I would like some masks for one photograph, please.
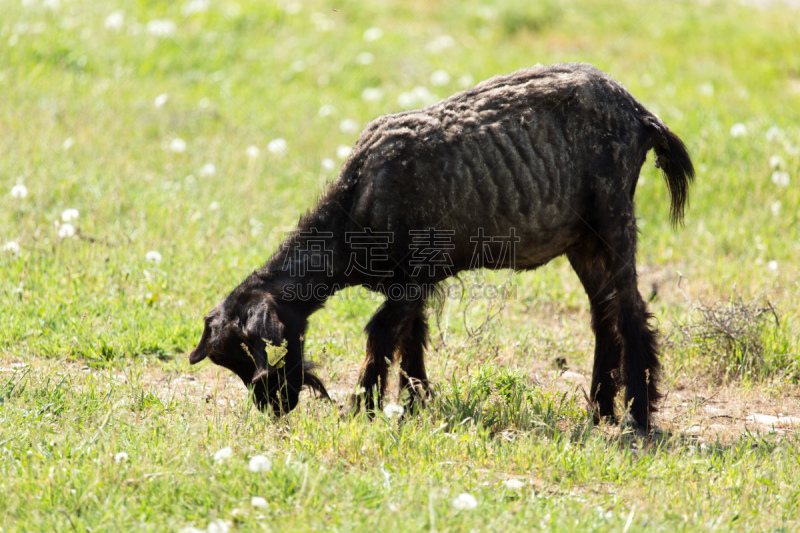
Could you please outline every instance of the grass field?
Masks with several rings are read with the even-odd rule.
[[[207,530],[516,530],[796,530],[800,524],[800,387],[800,12],[792,2],[497,1],[383,2],[134,1],[115,4],[85,0],[0,0],[0,442],[0,527],[5,531]],[[642,171],[636,198],[640,227],[640,285],[663,334],[666,397],[654,439],[636,437],[615,426],[591,426],[582,389],[591,373],[592,340],[586,296],[565,259],[531,273],[487,273],[480,280],[509,287],[509,297],[448,300],[431,320],[432,342],[427,361],[438,395],[428,409],[400,425],[388,416],[339,418],[337,407],[305,397],[294,413],[279,420],[253,410],[239,379],[207,362],[190,368],[185,356],[201,336],[203,315],[268,258],[304,211],[313,205],[368,121],[383,114],[426,105],[493,75],[540,63],[587,61],[610,73],[686,141],[698,171],[683,228],[670,227],[668,190],[650,158]],[[329,388],[341,394],[352,389],[364,349],[363,327],[381,299],[349,289],[312,317],[305,348]],[[269,469],[249,471],[250,457],[267,456]]]

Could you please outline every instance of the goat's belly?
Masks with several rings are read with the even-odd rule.
[[[578,241],[572,232],[556,232],[548,235],[527,236],[523,234],[516,243],[509,243],[509,251],[505,255],[504,261],[498,263],[494,268],[511,268],[517,270],[527,270],[537,268],[562,255]]]
[[[564,254],[575,242],[562,242],[556,247],[551,246],[534,249],[520,249],[516,255],[514,265],[507,267],[519,270],[529,270],[537,268]]]
[[[460,270],[483,268],[495,270],[504,269],[526,270],[536,268],[563,254],[578,241],[578,233],[575,228],[566,226],[539,231],[523,224],[518,227],[511,225],[498,225],[487,224],[487,227],[472,227],[444,226],[429,230],[438,236],[429,240],[428,244],[439,248],[438,253],[452,258],[455,269]],[[419,243],[409,242],[410,247],[416,249]],[[416,232],[421,235],[429,235],[428,231]]]

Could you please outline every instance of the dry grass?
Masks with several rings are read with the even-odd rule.
[[[667,337],[665,344],[668,349],[701,355],[714,382],[719,385],[728,381],[748,378],[765,379],[784,370],[776,367],[770,359],[766,342],[771,332],[780,328],[780,320],[774,307],[769,300],[745,302],[740,295],[733,294],[728,301],[717,302],[709,305],[701,302],[694,304],[692,312],[685,321],[677,325]]]

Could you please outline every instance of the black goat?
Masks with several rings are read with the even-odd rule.
[[[246,385],[254,385],[254,401],[262,410],[270,406],[279,414],[294,408],[304,384],[327,397],[324,386],[303,360],[303,343],[308,319],[337,289],[364,284],[388,298],[368,323],[366,355],[359,382],[366,392],[355,398],[357,408],[362,399],[368,411],[375,408],[372,392],[383,397],[390,362],[400,355],[400,389],[410,389],[412,400],[428,389],[423,353],[429,338],[424,308],[432,286],[453,274],[478,267],[534,269],[565,253],[589,296],[596,343],[591,393],[595,417],[615,417],[613,401],[621,382],[626,388],[625,399],[636,425],[645,430],[661,396],[657,386],[660,372],[656,331],[647,324],[651,317],[638,291],[635,264],[637,232],[633,200],[639,173],[649,150],[653,147],[671,195],[672,222],[681,221],[694,169],[683,142],[611,77],[587,64],[539,66],[492,78],[425,109],[380,117],[366,127],[338,178],[265,266],[252,274],[206,317],[202,338],[190,357],[192,365],[206,358],[237,373]]]

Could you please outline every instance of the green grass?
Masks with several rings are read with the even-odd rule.
[[[284,234],[336,176],[322,164],[359,135],[339,130],[345,118],[363,126],[378,115],[398,111],[416,86],[442,98],[478,80],[541,62],[586,61],[608,71],[687,142],[698,171],[683,229],[669,226],[667,190],[651,159],[644,167],[636,198],[641,229],[639,267],[645,296],[657,284],[659,297],[650,305],[666,338],[697,317],[693,307],[741,297],[745,302],[771,302],[781,324],[758,329],[765,351],[757,372],[732,377],[742,388],[796,396],[800,322],[800,39],[799,12],[778,4],[762,9],[731,2],[548,1],[444,2],[210,2],[206,11],[185,15],[181,3],[63,1],[56,7],[3,1],[0,31],[0,246],[17,243],[21,252],[0,251],[0,459],[0,524],[5,530],[176,529],[223,519],[247,529],[308,529],[369,530],[402,522],[411,530],[557,529],[633,530],[796,529],[799,446],[793,435],[745,435],[706,447],[674,436],[651,443],[616,437],[588,426],[582,396],[537,388],[527,376],[563,355],[573,368],[590,369],[591,340],[585,294],[568,264],[560,259],[534,273],[488,273],[486,279],[513,287],[508,300],[447,301],[432,324],[431,375],[441,388],[433,406],[401,427],[387,421],[340,420],[334,410],[306,399],[296,413],[278,422],[252,411],[239,384],[229,384],[238,403],[219,408],[196,394],[169,397],[146,376],[191,374],[185,356],[200,337],[203,315],[276,249]],[[306,346],[328,383],[349,385],[364,353],[362,329],[380,300],[351,289],[313,316]],[[737,361],[723,361],[700,346],[676,345],[663,355],[667,390],[687,376],[706,375]],[[273,471],[259,477],[247,472],[247,457],[258,452],[273,457]],[[76,238],[60,238],[61,214],[77,208]],[[176,31],[166,38],[149,34],[148,21],[172,19]],[[450,501],[462,491],[478,498],[477,510],[456,511]],[[234,447],[234,458],[215,466],[211,455],[226,444]],[[514,477],[533,481],[518,492],[502,489],[501,480]],[[287,140],[287,154],[273,154],[266,147],[276,137]],[[113,11],[124,14],[120,30],[104,27]],[[251,511],[249,497],[267,497],[267,509]],[[434,87],[431,73],[446,70],[450,81]],[[788,187],[772,182],[775,170],[789,173]],[[184,153],[169,150],[176,137],[187,141]],[[369,87],[383,91],[377,101],[361,97]],[[28,197],[13,198],[10,190],[24,183]],[[12,362],[35,362],[31,369],[11,371]],[[364,40],[372,26],[384,32],[377,40]],[[144,257],[152,249],[164,258],[156,265]],[[733,137],[731,127],[743,123],[747,134]],[[129,453],[129,462],[114,463],[118,451]],[[162,108],[153,103],[161,93],[169,96]],[[127,383],[110,378],[125,371]]]
[[[797,518],[798,441],[744,435],[732,443],[703,445],[672,438],[653,443],[604,436],[593,429],[573,403],[528,389],[510,373],[495,369],[496,383],[488,383],[485,374],[453,386],[443,385],[431,408],[402,425],[379,415],[371,424],[363,417],[340,419],[336,409],[311,401],[280,424],[254,411],[246,397],[225,408],[188,396],[161,400],[136,376],[143,368],[135,362],[127,380],[102,372],[63,375],[51,370],[18,372],[2,382],[3,424],[15,430],[3,444],[3,515],[8,526],[20,530],[62,530],[177,529],[191,525],[204,528],[214,519],[228,520],[246,530],[310,530],[328,527],[338,530],[370,530],[402,523],[411,530],[486,530],[490,528],[618,531],[630,518],[634,529],[791,529]],[[248,459],[261,454],[272,458],[273,470],[258,474],[248,471]],[[455,510],[451,500],[466,491],[479,501],[475,510]],[[492,431],[489,422],[497,412],[510,417],[501,433]],[[233,457],[218,464],[213,460],[215,451],[232,445]],[[488,384],[501,390],[491,408],[485,392]],[[254,495],[267,499],[267,509],[254,509],[249,502]],[[503,481],[522,480],[522,488],[507,487]],[[126,460],[114,460],[121,451],[127,454]]]

